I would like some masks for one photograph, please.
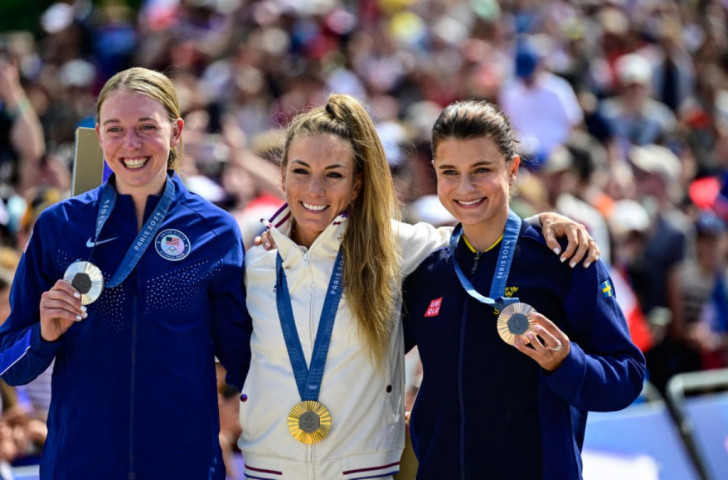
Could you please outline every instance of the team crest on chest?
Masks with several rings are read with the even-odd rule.
[[[180,231],[175,229],[167,229],[159,233],[155,240],[155,247],[158,254],[165,259],[172,261],[179,261],[185,258],[189,254],[191,247],[190,241],[186,235]]]

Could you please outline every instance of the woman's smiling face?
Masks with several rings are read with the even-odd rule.
[[[515,178],[520,160],[517,156],[509,163],[491,137],[483,136],[469,139],[449,138],[440,141],[436,149],[433,162],[436,171],[438,196],[441,202],[454,217],[466,227],[488,226],[502,221],[508,211],[510,186]]]
[[[355,173],[355,162],[350,142],[333,134],[308,134],[294,138],[289,145],[287,160],[283,172],[283,188],[295,222],[293,240],[304,246],[310,246],[318,236],[359,194],[360,180]]]
[[[110,94],[102,104],[96,129],[106,162],[116,175],[116,186],[119,193],[145,195],[158,194],[164,184],[170,150],[178,145],[184,122],[180,119],[174,122],[169,120],[167,111],[160,102],[145,94],[121,89]]]

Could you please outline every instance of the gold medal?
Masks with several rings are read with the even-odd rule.
[[[332,423],[330,413],[327,408],[317,401],[310,400],[297,403],[291,410],[288,417],[288,427],[291,434],[295,439],[302,443],[309,444],[314,444],[319,442],[327,436],[331,428]]]
[[[530,328],[533,322],[531,314],[535,313],[535,309],[526,303],[517,302],[509,305],[502,310],[498,316],[497,325],[498,332],[503,341],[514,346],[515,337],[526,333]]]
[[[87,261],[76,261],[69,266],[65,272],[63,279],[71,284],[81,295],[81,301],[82,305],[87,305],[92,303],[99,298],[104,286],[103,276],[99,268]]]

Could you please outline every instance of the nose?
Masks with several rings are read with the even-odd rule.
[[[309,184],[309,191],[314,194],[318,195],[323,194],[325,188],[324,183],[324,179],[317,175],[313,175]]]
[[[142,142],[136,130],[134,129],[128,129],[126,134],[124,138],[124,147],[128,149],[136,149],[140,147]]]
[[[462,176],[461,174],[461,179],[459,185],[459,190],[463,192],[468,192],[472,190],[473,190],[474,182],[473,184],[472,180],[469,175],[465,174],[463,174]]]

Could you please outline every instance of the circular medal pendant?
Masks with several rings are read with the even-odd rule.
[[[499,315],[497,321],[497,328],[500,336],[507,344],[514,345],[515,337],[526,333],[532,325],[532,314],[535,313],[535,309],[526,303],[517,302],[509,305],[502,310]]]
[[[314,444],[319,442],[327,436],[331,428],[332,423],[330,413],[327,408],[320,403],[316,401],[309,400],[300,402],[293,407],[290,412],[288,418],[288,427],[291,434],[298,441],[305,444]]]
[[[65,272],[63,279],[71,284],[81,295],[81,301],[82,305],[87,305],[92,303],[99,298],[104,287],[103,276],[99,268],[87,261],[76,261],[70,265]]]

